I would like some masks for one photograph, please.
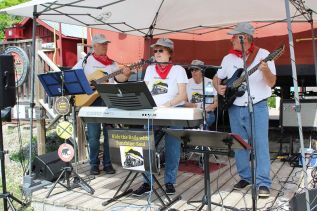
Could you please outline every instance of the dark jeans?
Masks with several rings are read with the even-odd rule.
[[[87,138],[89,146],[89,153],[90,165],[93,166],[99,166],[100,162],[100,161],[98,157],[99,153],[100,143],[101,125],[102,127],[102,131],[104,136],[104,140],[103,149],[104,150],[103,155],[103,165],[104,167],[112,165],[111,164],[111,163],[109,151],[109,146],[108,133],[107,124],[95,123],[87,123]],[[90,106],[105,106],[105,105],[101,98],[99,98]]]

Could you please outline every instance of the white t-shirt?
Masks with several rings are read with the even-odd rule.
[[[198,84],[195,82],[193,78],[190,78],[187,85],[187,92],[188,102],[192,103],[201,104],[203,100],[203,91],[202,82]],[[211,84],[213,87],[212,80],[206,77],[204,77],[205,90],[208,83],[209,82],[211,82]],[[212,89],[215,91],[211,94],[215,96],[217,95],[216,89]]]
[[[160,106],[169,101],[175,98],[178,94],[178,84],[181,83],[188,83],[188,79],[184,68],[178,65],[173,65],[166,79],[162,79],[157,73],[155,69],[155,65],[151,65],[147,67],[145,75],[144,80],[148,85],[148,87],[154,99],[157,106]],[[182,102],[174,106],[185,104]]]
[[[258,102],[271,96],[272,92],[271,93],[271,88],[267,85],[262,73],[259,69],[249,76],[251,96],[254,104]],[[217,77],[220,79],[231,78],[237,69],[243,68],[243,59],[236,56],[237,55],[229,54],[223,58],[221,65],[222,68],[217,71]],[[255,58],[252,63],[249,67],[248,70],[255,66],[268,56],[269,52],[267,50],[260,48]],[[237,97],[233,104],[239,106],[243,106],[247,105],[248,100],[246,91],[243,96]],[[272,74],[276,75],[276,70],[275,66],[274,61],[268,61],[267,63],[270,70],[271,70]]]
[[[83,68],[86,76],[87,77],[92,74],[96,71],[99,71],[97,70],[104,72],[108,74],[110,74],[118,70],[120,70],[119,69],[116,63],[114,62],[110,65],[105,65],[96,60],[91,54],[87,59],[87,63],[83,66],[82,61],[83,63],[83,59],[82,59],[72,68],[75,69],[79,69]],[[113,78],[109,78],[109,83],[113,83],[115,82]]]

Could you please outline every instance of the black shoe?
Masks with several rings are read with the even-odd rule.
[[[138,197],[143,195],[144,194],[148,194],[151,190],[151,188],[149,184],[147,183],[143,183],[138,189],[132,192],[133,197],[134,196],[138,196]]]
[[[236,184],[234,186],[235,191],[236,190],[240,190],[245,188],[251,185],[252,184],[245,180],[241,180]]]
[[[260,186],[258,192],[258,196],[260,197],[264,197],[265,198],[270,196],[270,191],[268,187],[264,186]]]
[[[168,184],[165,184],[166,190],[166,194],[169,195],[174,195],[176,191],[175,190],[174,185],[170,183],[166,183]]]
[[[104,169],[105,173],[108,174],[115,174],[116,172],[116,171],[113,167],[112,165],[108,165],[110,166],[105,166]]]
[[[93,175],[99,175],[100,173],[99,166],[92,166],[90,169],[90,174]]]

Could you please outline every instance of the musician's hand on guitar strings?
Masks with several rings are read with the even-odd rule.
[[[123,68],[122,72],[125,76],[129,77],[131,74],[131,69],[127,66],[123,66],[122,70]]]

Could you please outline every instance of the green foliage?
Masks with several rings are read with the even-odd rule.
[[[268,98],[268,107],[271,108],[276,108],[276,98],[275,100],[276,96],[273,96],[272,94],[272,96]]]
[[[29,144],[28,144],[24,146],[17,151],[12,152],[9,156],[10,160],[21,163],[25,163],[29,156]],[[32,139],[32,161],[37,153],[37,140],[34,136]]]
[[[6,14],[0,14],[0,40],[3,40],[4,38],[4,29],[13,25],[14,24],[19,23],[23,18],[21,17],[8,15]],[[0,9],[2,9],[13,6],[29,1],[30,0],[4,0],[0,2]]]
[[[65,140],[58,137],[55,131],[54,129],[54,131],[50,131],[47,133],[45,146],[47,154],[48,152],[57,151],[60,145],[66,142],[65,141]],[[29,155],[29,144],[27,144],[20,149],[14,152],[10,153],[10,157],[9,155],[10,160],[17,162],[26,162],[27,159],[28,161]],[[36,137],[33,137],[32,142],[32,161],[37,154],[37,142]]]

